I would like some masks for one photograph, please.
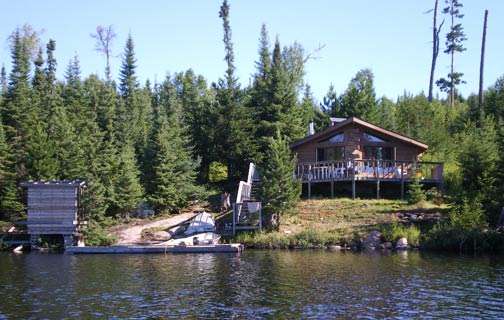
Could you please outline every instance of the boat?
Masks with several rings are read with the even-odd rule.
[[[192,219],[187,227],[180,236],[177,236],[167,241],[162,243],[161,245],[212,245],[219,244],[220,235],[216,234],[215,220],[214,217],[205,211],[197,215]]]

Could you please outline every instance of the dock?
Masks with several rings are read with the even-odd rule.
[[[71,246],[65,247],[65,253],[72,254],[132,254],[155,253],[242,253],[245,247],[241,244],[217,244],[215,245],[171,245],[167,246],[153,245],[127,245],[119,246],[97,247],[89,246],[79,247]]]

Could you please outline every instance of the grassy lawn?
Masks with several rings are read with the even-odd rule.
[[[353,200],[346,198],[334,199],[306,200],[299,201],[296,213],[281,217],[281,226],[279,231],[260,235],[252,233],[239,233],[235,240],[252,247],[322,247],[328,245],[349,245],[359,241],[372,230],[381,230],[393,222],[402,223],[406,225],[414,224],[421,229],[428,229],[436,221],[448,215],[449,207],[445,205],[438,206],[427,202],[416,205],[408,205],[405,201],[395,200],[386,200],[361,199]]]

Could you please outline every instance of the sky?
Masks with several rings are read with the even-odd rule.
[[[272,48],[277,37],[283,47],[298,42],[309,53],[322,46],[315,58],[307,61],[305,81],[311,86],[315,100],[321,101],[332,83],[338,95],[345,91],[350,81],[360,69],[370,68],[375,76],[374,83],[377,97],[385,96],[394,101],[406,92],[412,94],[427,93],[432,53],[432,13],[425,13],[433,8],[434,0],[362,0],[358,1],[326,0],[248,0],[228,0],[230,7],[230,20],[235,57],[236,75],[243,87],[248,85],[255,71],[261,26],[266,24]],[[26,23],[43,32],[40,39],[46,44],[52,37],[56,42],[56,58],[58,62],[58,78],[63,79],[65,68],[74,56],[78,55],[83,78],[94,73],[104,78],[105,58],[95,50],[95,40],[90,37],[98,25],[107,26],[112,25],[118,36],[113,42],[111,63],[113,78],[118,79],[121,57],[129,33],[133,37],[137,62],[137,75],[142,84],[147,80],[161,82],[167,75],[191,69],[205,77],[209,84],[223,78],[225,70],[222,20],[218,17],[222,0],[145,0],[141,1],[119,0],[91,0],[81,1],[53,0],[47,1],[31,0],[3,1],[0,5],[0,62],[10,72],[11,58],[7,38],[16,28]],[[467,83],[458,88],[463,96],[478,92],[479,70],[484,11],[489,10],[485,60],[484,87],[490,87],[504,72],[504,42],[501,36],[504,32],[504,0],[461,0],[464,17],[460,20],[468,39],[463,44],[468,50],[455,55],[455,70],[464,73],[463,78]],[[440,52],[436,70],[436,79],[447,76],[450,64],[448,55]],[[444,42],[449,23],[448,18],[441,31],[441,52],[445,49]],[[440,12],[445,1],[439,0]],[[442,20],[444,16],[440,13],[437,20]]]

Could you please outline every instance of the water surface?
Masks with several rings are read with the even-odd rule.
[[[0,319],[98,319],[153,319],[189,319],[193,318],[216,319],[385,319],[428,319],[449,318],[456,319],[471,318],[504,319],[504,258],[500,256],[467,256],[411,252],[385,254],[377,253],[348,253],[317,251],[255,251],[249,250],[240,255],[226,254],[109,255],[21,254],[0,253]]]

